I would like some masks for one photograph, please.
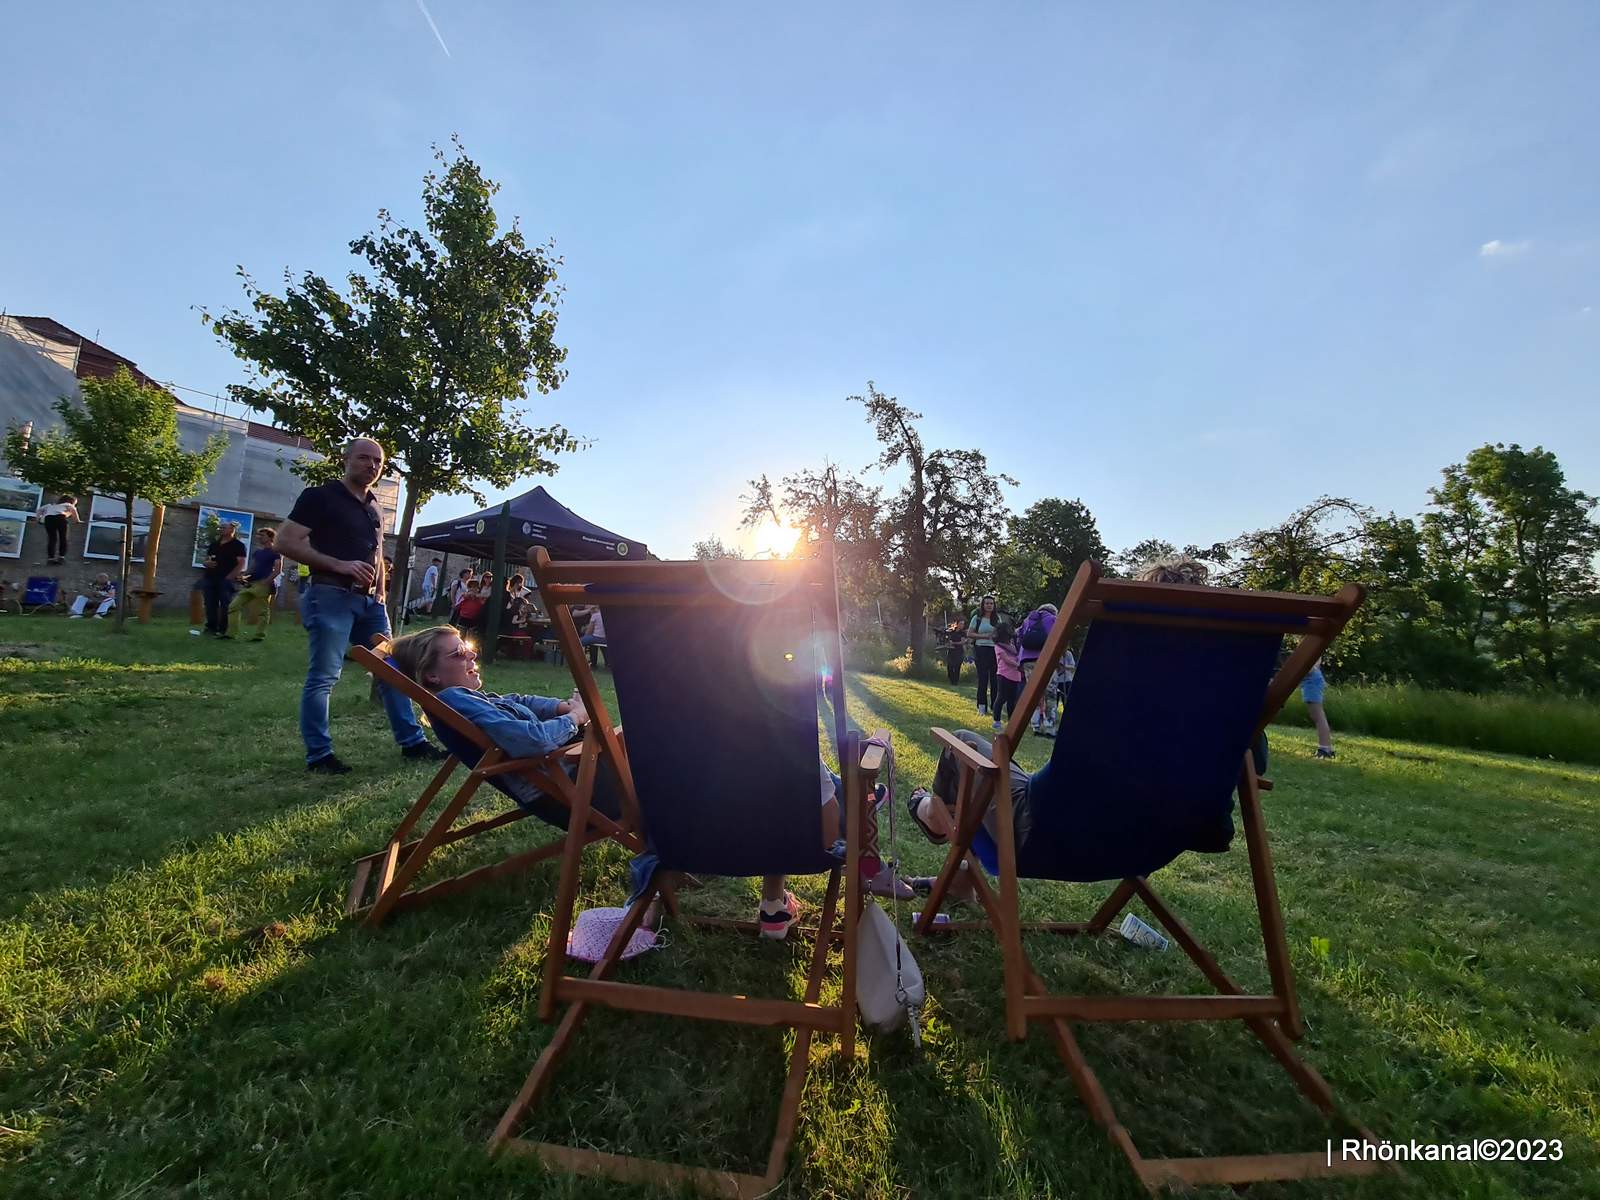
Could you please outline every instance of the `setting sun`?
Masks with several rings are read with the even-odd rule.
[[[799,535],[799,529],[782,524],[770,518],[749,533],[748,549],[751,554],[760,557],[783,557],[791,552]]]

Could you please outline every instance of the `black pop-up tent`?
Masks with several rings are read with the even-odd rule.
[[[580,517],[554,499],[542,486],[509,501],[509,522],[505,552],[505,561],[523,563],[532,546],[543,546],[555,560],[643,560],[647,549],[642,543],[629,541]],[[472,514],[420,528],[413,539],[420,549],[490,560],[495,559],[496,541],[502,509],[501,504]]]

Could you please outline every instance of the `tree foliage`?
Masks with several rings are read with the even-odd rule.
[[[123,502],[124,514],[115,623],[119,632],[123,629],[128,604],[134,503],[139,498],[154,504],[172,504],[197,493],[220,459],[228,443],[222,435],[213,436],[200,452],[186,452],[179,443],[175,401],[159,388],[141,386],[123,366],[110,379],[90,378],[81,381],[81,406],[65,396],[55,404],[64,426],[25,441],[19,429],[8,432],[5,454],[12,470],[22,478],[53,492],[92,493]]]
[[[528,425],[514,406],[527,398],[530,383],[540,394],[554,391],[565,379],[565,350],[556,343],[559,259],[549,247],[529,247],[517,222],[503,228],[490,202],[498,190],[456,140],[451,155],[435,147],[438,168],[423,179],[424,229],[407,228],[382,209],[377,228],[348,244],[366,268],[348,273],[343,291],[317,273],[285,274],[283,295],[270,294],[240,268],[250,310],[203,314],[217,336],[254,369],[251,383],[230,388],[233,399],[270,414],[281,427],[309,439],[325,457],[311,472],[334,470],[348,441],[363,435],[381,443],[406,489],[392,589],[403,596],[410,532],[417,508],[435,495],[460,489],[485,502],[479,483],[505,488],[527,474],[556,472],[558,455],[581,446],[562,424]]]
[[[941,590],[959,598],[972,593],[980,565],[986,562],[1003,535],[1007,514],[1000,483],[1016,484],[1009,476],[993,474],[980,450],[927,448],[916,425],[922,415],[881,392],[869,381],[867,395],[848,398],[864,407],[882,449],[875,464],[881,472],[905,465],[907,480],[885,503],[882,524],[884,560],[900,592],[912,665],[917,666],[924,656],[928,606],[939,599]]]
[[[786,476],[775,486],[765,474],[750,481],[750,491],[740,498],[743,506],[741,528],[754,529],[769,519],[798,529],[800,534],[792,554],[804,554],[821,541],[833,542],[841,591],[847,604],[866,605],[891,584],[883,566],[882,491],[839,469],[837,465],[826,461],[820,469],[806,468]]]

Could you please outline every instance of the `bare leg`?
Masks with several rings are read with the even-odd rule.
[[[917,809],[918,818],[937,834],[946,838],[954,835],[955,827],[952,811],[945,802],[930,792],[919,799]],[[971,882],[966,876],[964,869],[952,884],[948,893],[950,900],[969,901],[975,899],[975,891]]]
[[[1311,717],[1317,733],[1319,748],[1325,750],[1332,750],[1331,730],[1322,702],[1313,701],[1306,704],[1307,711]]]

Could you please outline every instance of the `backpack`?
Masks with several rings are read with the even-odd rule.
[[[1036,609],[1025,620],[1020,635],[1020,643],[1023,649],[1036,652],[1043,649],[1054,622],[1054,615]]]

